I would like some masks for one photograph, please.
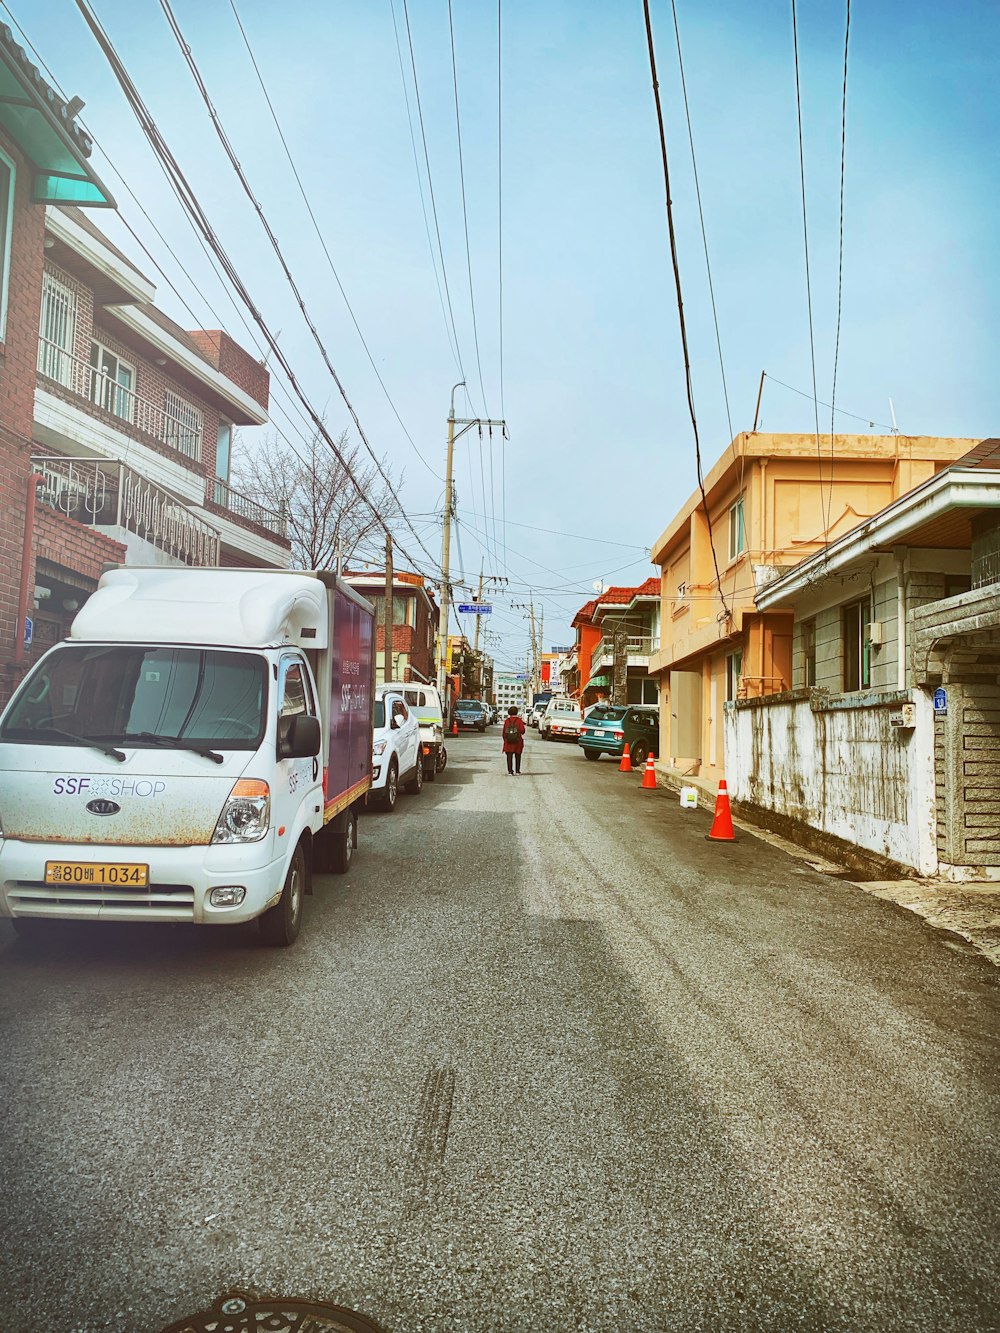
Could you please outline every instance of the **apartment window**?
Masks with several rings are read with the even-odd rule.
[[[843,654],[843,689],[848,692],[869,688],[871,683],[870,658],[871,651],[867,636],[867,628],[872,619],[872,599],[868,597],[844,607],[842,614]]]
[[[726,701],[733,701],[737,699],[742,671],[742,651],[737,651],[728,655],[726,659]]]
[[[5,337],[8,297],[12,226],[14,203],[15,168],[10,158],[0,151],[0,341]]]
[[[805,686],[813,688],[816,684],[816,624],[813,618],[802,623],[801,630],[801,637],[804,667],[803,682]]]
[[[744,497],[742,495],[729,510],[729,561],[735,560],[746,549],[745,522],[745,510]]]
[[[90,396],[92,401],[118,417],[130,422],[134,420],[134,399],[135,369],[97,341],[92,341],[90,361],[92,373],[90,379]]]
[[[76,315],[76,298],[73,290],[46,272],[43,279],[38,367],[40,373],[66,386],[71,385]]]
[[[203,416],[198,408],[172,391],[168,389],[165,394],[164,413],[164,443],[195,460],[200,459],[203,428]]]

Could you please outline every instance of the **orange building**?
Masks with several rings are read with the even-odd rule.
[[[703,779],[710,790],[725,773],[723,709],[727,700],[782,691],[792,685],[792,615],[790,611],[757,612],[754,595],[781,571],[815,553],[966,453],[978,441],[951,438],[855,435],[821,436],[821,458],[813,435],[741,433],[704,479],[708,513],[697,490],[653,545],[652,559],[661,569],[660,647],[650,658],[649,671],[660,678],[661,752],[667,772]]]

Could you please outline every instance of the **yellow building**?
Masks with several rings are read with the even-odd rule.
[[[819,454],[814,435],[741,433],[705,477],[708,515],[697,490],[653,545],[652,559],[661,569],[661,647],[650,659],[649,673],[660,678],[661,758],[668,772],[701,779],[710,791],[725,774],[722,708],[727,700],[785,690],[792,684],[792,612],[758,613],[754,597],[776,574],[815,553],[966,453],[979,441],[951,438],[857,435],[821,436]]]

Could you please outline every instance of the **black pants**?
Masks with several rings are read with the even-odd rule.
[[[515,752],[507,752],[506,755],[508,773],[521,772],[521,751]]]

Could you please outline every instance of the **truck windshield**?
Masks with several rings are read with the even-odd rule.
[[[164,741],[177,741],[179,746],[215,745],[226,749],[251,750],[258,748],[264,732],[267,673],[265,660],[249,652],[125,645],[105,646],[66,645],[40,662],[21,686],[2,727],[2,739],[43,744],[71,744],[76,736],[83,745],[94,741],[164,748]]]

